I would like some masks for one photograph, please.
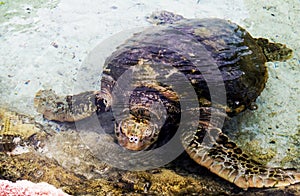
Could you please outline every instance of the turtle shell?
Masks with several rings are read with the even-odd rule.
[[[150,68],[159,67],[155,72],[161,72],[161,75],[168,75],[170,71],[169,67],[175,68],[185,75],[195,89],[201,105],[201,100],[211,101],[211,96],[207,83],[207,79],[203,75],[203,68],[209,72],[212,64],[216,65],[222,77],[222,81],[217,80],[212,83],[217,86],[220,82],[224,82],[226,93],[227,102],[226,111],[229,115],[234,115],[248,108],[256,99],[260,94],[264,87],[267,80],[267,70],[265,65],[266,59],[261,48],[246,30],[234,23],[220,19],[202,19],[198,20],[185,20],[177,23],[162,27],[153,27],[135,35],[118,48],[106,61],[102,81],[101,89],[107,89],[111,91],[113,84],[131,67],[146,61]],[[214,76],[212,73],[209,79],[214,80]],[[163,68],[168,66],[168,70]],[[156,84],[160,86],[164,84]]]

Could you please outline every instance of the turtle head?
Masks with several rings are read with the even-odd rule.
[[[159,130],[157,126],[152,122],[146,119],[140,119],[130,115],[130,117],[126,118],[125,118],[118,123],[115,128],[115,133],[119,144],[125,148],[131,150],[137,151],[146,149],[157,140],[159,134]]]

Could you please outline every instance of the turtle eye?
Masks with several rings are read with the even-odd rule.
[[[139,141],[137,137],[135,137],[134,140],[135,144],[136,143]]]
[[[133,142],[133,137],[129,137],[129,141],[132,142]]]

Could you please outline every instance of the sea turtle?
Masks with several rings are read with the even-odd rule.
[[[103,71],[100,91],[86,92],[61,98],[51,90],[41,90],[36,94],[35,103],[37,110],[50,120],[61,121],[77,121],[87,117],[96,112],[99,116],[104,112],[111,111],[111,106],[115,102],[112,93],[122,75],[130,69],[138,67],[140,72],[134,83],[128,102],[123,104],[128,105],[129,114],[118,122],[115,122],[115,135],[120,145],[130,150],[142,150],[154,148],[156,143],[166,143],[175,132],[181,117],[180,97],[189,97],[189,92],[176,93],[171,84],[165,84],[160,80],[168,78],[180,86],[181,82],[176,80],[175,73],[182,73],[189,81],[196,93],[199,108],[189,108],[200,112],[196,128],[193,132],[182,137],[182,143],[185,149],[192,159],[212,172],[242,188],[255,187],[275,187],[284,186],[300,182],[300,173],[295,170],[290,169],[268,168],[251,159],[233,142],[222,132],[222,119],[231,117],[249,108],[255,110],[255,101],[264,88],[268,77],[266,63],[268,61],[282,61],[288,59],[292,56],[292,51],[283,44],[270,42],[263,38],[254,38],[244,29],[238,25],[227,20],[214,18],[200,19],[186,19],[181,16],[165,11],[155,13],[147,19],[159,25],[136,34],[121,45],[106,60]],[[213,99],[207,79],[213,82],[214,90],[220,84],[224,85],[226,92],[226,103],[212,103]],[[151,118],[158,120],[163,117],[167,119],[161,129]],[[153,102],[166,108],[167,113],[161,112],[161,108],[153,107]],[[214,73],[220,73],[222,81],[218,80]]]

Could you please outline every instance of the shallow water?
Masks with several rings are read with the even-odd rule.
[[[300,41],[299,37],[300,25],[298,18],[300,14],[300,2],[296,0],[274,1],[265,1],[213,0],[141,1],[132,0],[116,1],[90,0],[86,1],[56,0],[32,0],[28,1],[22,0],[15,1],[3,0],[0,4],[0,54],[1,58],[0,67],[0,107],[34,116],[41,121],[41,116],[36,112],[33,106],[33,99],[36,92],[41,89],[53,89],[59,94],[64,95],[87,90],[98,89],[100,73],[89,72],[89,70],[82,69],[82,65],[90,52],[101,43],[103,51],[102,60],[111,53],[112,47],[120,43],[108,44],[106,40],[110,37],[125,30],[141,27],[150,26],[144,17],[158,10],[166,10],[181,14],[187,18],[219,17],[232,20],[244,27],[255,37],[264,37],[274,41],[284,43],[294,50],[294,57],[286,62],[276,62],[267,64],[269,71],[269,78],[266,88],[257,100],[258,110],[254,111],[247,111],[234,120],[233,128],[237,130],[229,133],[231,137],[261,161],[272,166],[299,168],[300,164],[299,144],[300,130],[300,76]],[[82,75],[90,75],[81,83]],[[101,63],[98,68],[101,70]]]

